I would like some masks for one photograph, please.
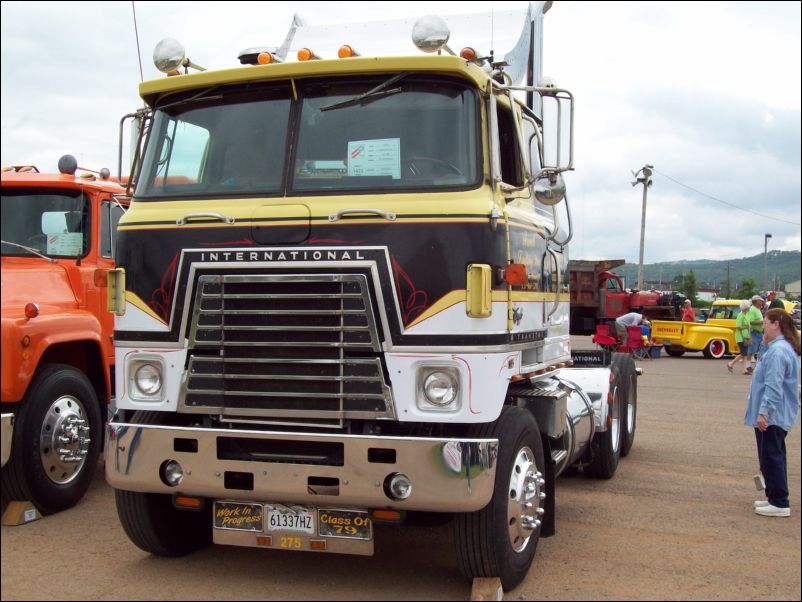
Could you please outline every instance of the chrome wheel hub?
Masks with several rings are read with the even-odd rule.
[[[60,397],[53,402],[44,417],[40,435],[40,456],[45,473],[52,482],[59,484],[67,484],[77,477],[85,463],[91,441],[89,428],[83,406],[77,398],[68,395]]]
[[[508,490],[508,509],[507,513],[508,527],[508,534],[511,546],[518,553],[525,549],[534,530],[541,526],[540,519],[545,512],[540,503],[547,497],[544,490],[545,481],[537,468],[532,450],[525,446],[518,452],[512,468]]]

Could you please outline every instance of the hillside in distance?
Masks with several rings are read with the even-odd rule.
[[[726,288],[728,269],[730,282],[733,290],[748,278],[754,279],[757,289],[764,290],[764,257],[761,253],[754,256],[728,260],[689,260],[644,264],[644,288],[669,289],[673,279],[693,270],[699,287],[721,289]],[[776,250],[768,252],[766,260],[769,289],[784,290],[786,284],[800,279],[800,262],[802,254],[798,251],[781,251]],[[627,287],[634,287],[637,282],[638,264],[628,263],[613,270],[625,278]]]

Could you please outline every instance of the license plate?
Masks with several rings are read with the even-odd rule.
[[[215,502],[214,507],[214,528],[231,530],[252,531],[261,532],[263,529],[263,506],[260,504],[253,504],[230,502]]]
[[[314,510],[308,509],[298,506],[274,506],[266,505],[267,515],[266,525],[267,531],[280,532],[299,532],[311,534],[315,534]]]
[[[372,538],[372,526],[371,521],[367,512],[330,509],[321,509],[318,510],[318,523],[320,536],[328,537],[358,539],[369,540]]]

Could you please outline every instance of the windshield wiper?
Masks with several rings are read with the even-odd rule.
[[[190,97],[165,104],[155,108],[162,111],[176,106],[209,100],[218,100],[223,98],[222,93],[214,96],[203,96],[220,87],[218,86],[212,86],[212,87],[205,89]]]
[[[27,251],[47,260],[50,262],[56,263],[55,259],[45,255],[38,251],[37,249],[23,245],[13,242],[2,240],[1,243],[17,247]]]
[[[355,97],[320,107],[320,111],[325,111],[350,106],[357,104],[363,104],[371,99],[376,99],[381,98],[398,93],[402,91],[400,87],[387,90],[388,87],[408,75],[408,73],[402,73],[392,77],[383,83],[364,93]]]

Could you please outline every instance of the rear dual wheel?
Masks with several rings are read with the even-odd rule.
[[[626,377],[628,371],[625,360],[620,360],[616,354],[611,367],[611,378],[608,401],[607,428],[604,432],[596,433],[591,444],[592,458],[591,462],[584,467],[585,472],[590,476],[598,478],[609,479],[615,474],[622,452],[624,442],[627,438],[625,432],[632,435],[628,440],[630,448],[634,439],[635,413],[635,405],[632,406],[632,415],[631,432],[627,418],[630,406],[626,398],[629,393],[629,389]]]
[[[637,413],[637,376],[634,362],[631,356],[627,354],[613,354],[613,363],[618,369],[618,378],[621,384],[623,401],[621,418],[622,422],[621,447],[620,456],[624,457],[628,455],[634,443]]]

